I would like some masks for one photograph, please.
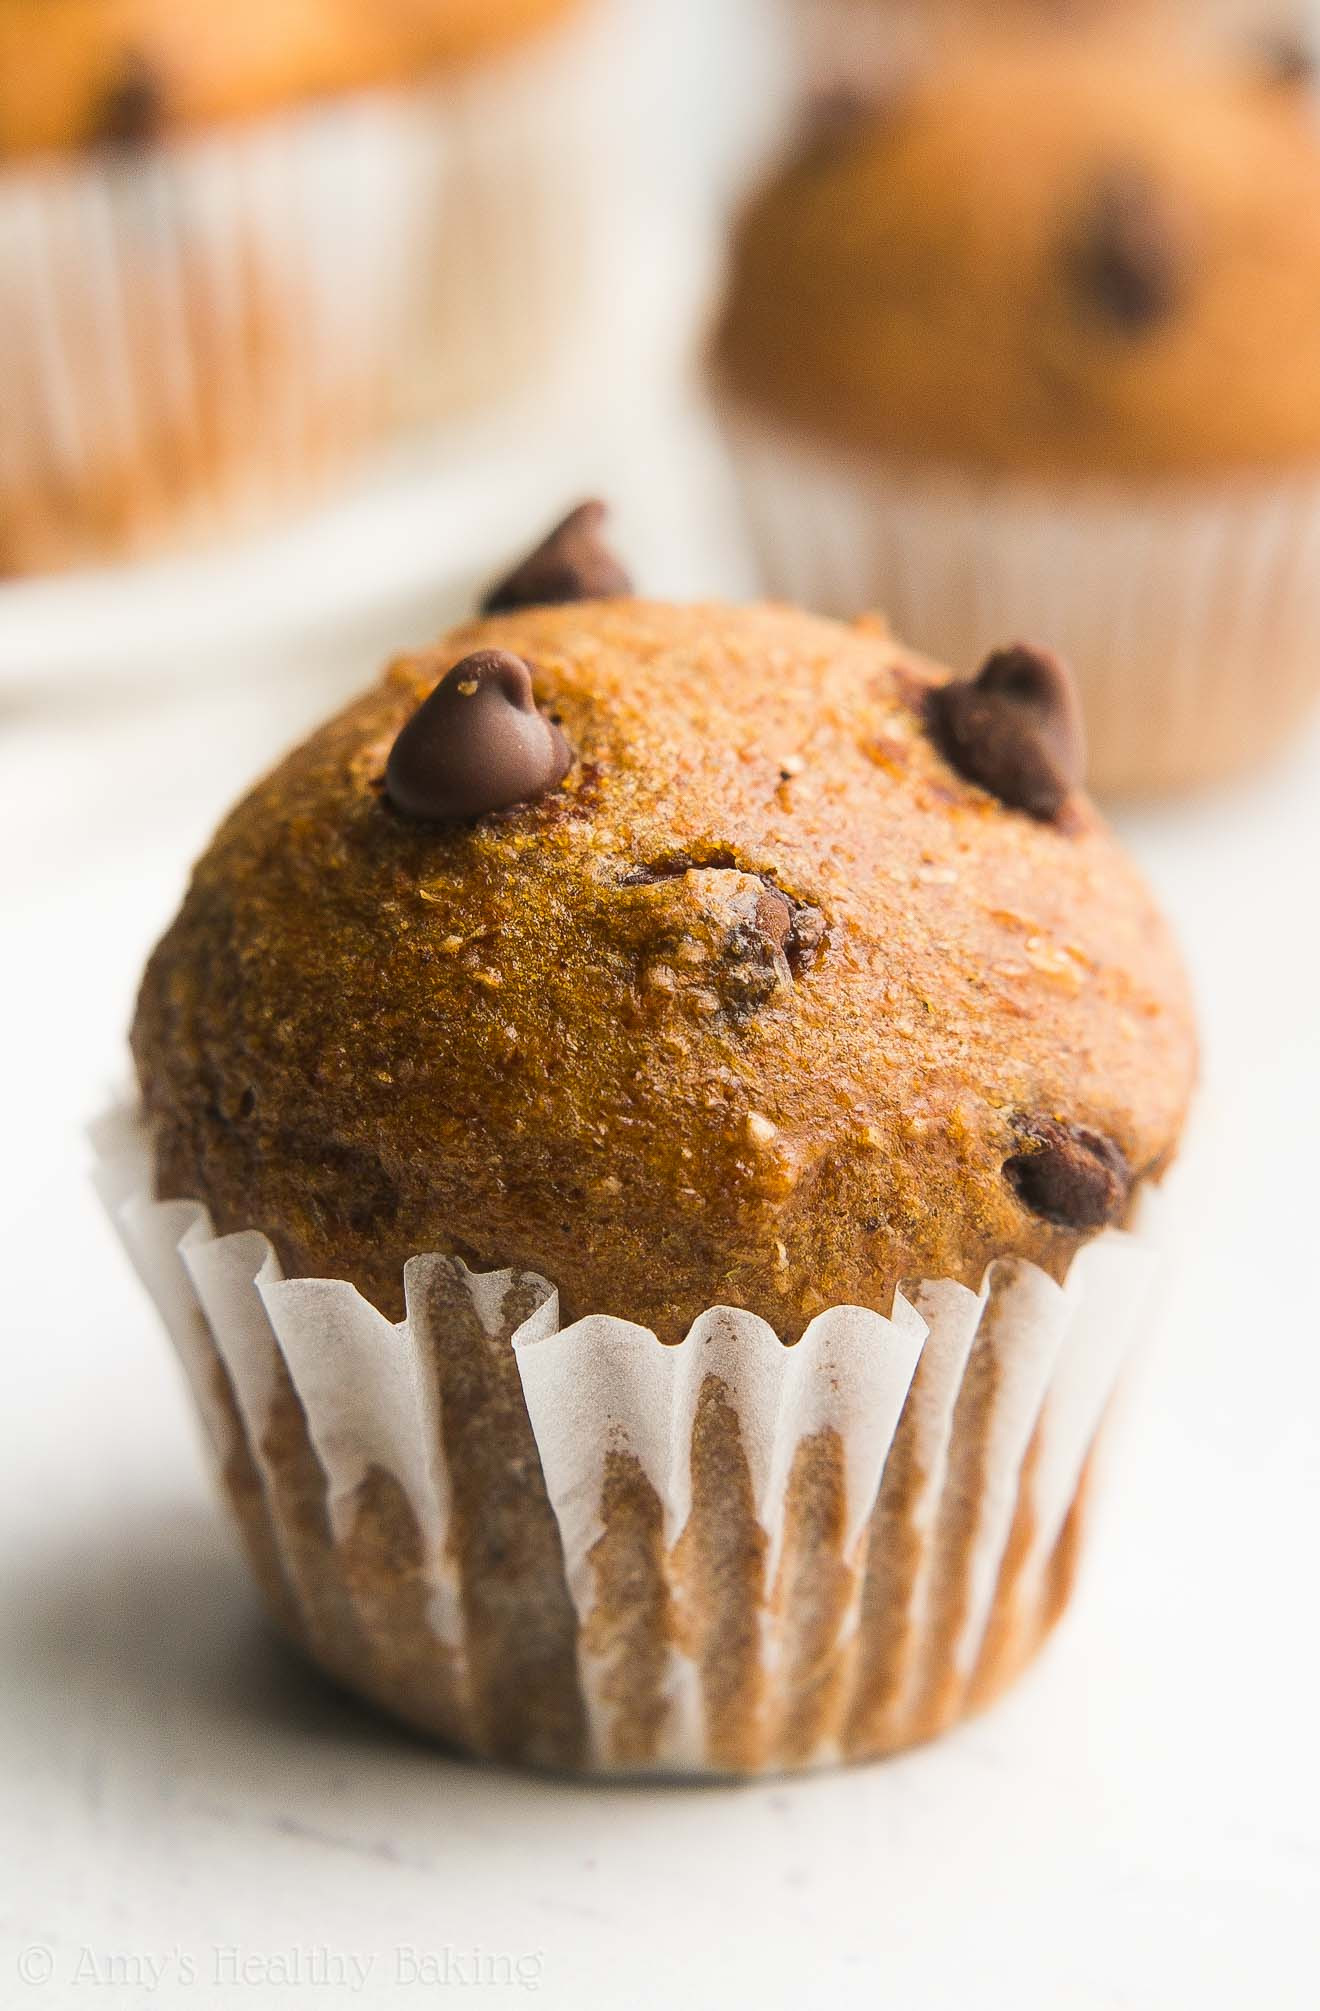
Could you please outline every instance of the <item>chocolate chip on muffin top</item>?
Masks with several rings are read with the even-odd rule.
[[[517,608],[627,595],[632,592],[632,580],[602,538],[607,507],[596,498],[576,506],[514,570],[492,587],[482,601],[481,613],[494,614]]]
[[[1141,170],[1116,165],[1101,172],[1081,207],[1077,223],[1065,246],[1068,280],[1076,294],[1079,313],[1106,323],[1120,333],[1137,338],[1176,312],[1187,277],[1188,259],[1179,220],[1165,191],[1154,177]]]
[[[89,138],[93,144],[128,149],[143,147],[159,137],[167,124],[166,97],[162,79],[135,50],[125,50],[99,102],[93,107]]]
[[[933,725],[954,767],[1011,806],[1047,821],[1058,817],[1074,791],[1082,786],[1085,764],[1084,729],[1077,695],[1070,674],[1052,653],[1020,644],[994,653],[971,681],[951,680],[934,688],[929,696]]]
[[[539,797],[562,781],[573,756],[557,727],[536,709],[530,667],[518,657],[502,650],[479,650],[460,660],[403,728],[392,749],[385,774],[389,800],[406,816],[434,823],[462,822]]]

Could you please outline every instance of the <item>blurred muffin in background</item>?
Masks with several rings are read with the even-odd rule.
[[[1037,42],[979,51],[850,122],[837,115],[751,203],[739,225],[716,347],[717,379],[767,584],[773,592],[837,614],[881,606],[920,648],[970,669],[1008,628],[1019,626],[1071,658],[1088,712],[1093,788],[1135,793],[1202,783],[1264,757],[1296,726],[1320,684],[1320,145],[1308,90],[1261,60],[1194,70],[1113,46]]]
[[[317,494],[396,427],[458,412],[533,375],[580,298],[593,227],[591,143],[600,126],[596,9],[564,0],[73,0],[0,0],[0,574],[48,570],[265,522]]]

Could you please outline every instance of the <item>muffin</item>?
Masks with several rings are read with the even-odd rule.
[[[957,663],[973,661],[1013,624],[1064,652],[1080,680],[1090,730],[1092,786],[1105,791],[1154,791],[1201,783],[1263,758],[1293,732],[1320,684],[1320,402],[1320,138],[1297,74],[1263,62],[1195,69],[1062,43],[982,51],[817,137],[752,201],[738,228],[715,350],[717,379],[769,589],[838,614],[882,604],[918,645]]]
[[[599,129],[594,12],[566,0],[259,0],[101,0],[0,0],[0,575],[72,565],[249,527],[306,502],[400,426],[445,417],[525,381],[552,355],[579,302],[593,224],[591,133]]]
[[[742,1774],[880,1754],[929,1736],[995,1695],[1034,1651],[1069,1597],[1101,1422],[1128,1348],[1141,1332],[1161,1179],[1176,1151],[1196,1067],[1191,1013],[1178,955],[1144,885],[1078,787],[1080,728],[1067,675],[1049,655],[1015,644],[963,679],[915,658],[874,621],[850,627],[782,607],[674,606],[630,598],[588,507],[492,594],[483,617],[410,657],[276,769],[223,824],[145,975],[132,1036],[142,1102],[104,1137],[104,1191],[191,1370],[230,1502],[275,1615],[332,1674],[417,1728],[480,1754],[570,1769]]]

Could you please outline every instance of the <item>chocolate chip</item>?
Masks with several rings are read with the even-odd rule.
[[[1267,83],[1286,89],[1300,89],[1314,85],[1317,77],[1317,53],[1313,42],[1303,33],[1280,32],[1264,38],[1258,46],[1258,60],[1261,73]]]
[[[533,799],[558,786],[574,759],[561,731],[535,707],[530,666],[504,650],[482,650],[463,659],[453,667],[398,734],[386,766],[386,791],[394,807],[409,818],[429,822],[462,822]]]
[[[1024,1205],[1041,1218],[1065,1228],[1080,1231],[1095,1230],[1120,1220],[1126,1212],[1131,1183],[1130,1169],[1121,1148],[1100,1133],[1040,1117],[1023,1126],[1024,1149],[1005,1160],[1003,1172]]]
[[[480,611],[487,615],[528,607],[631,595],[633,589],[631,579],[598,535],[607,513],[605,503],[594,499],[582,503],[565,517],[533,552],[485,595]]]
[[[992,654],[975,679],[938,685],[930,694],[929,703],[936,734],[948,759],[960,773],[1007,804],[1045,822],[1057,817],[1072,790],[1080,786],[1085,770],[1085,741],[1080,709],[1070,674],[1052,653],[1019,644]]]
[[[124,56],[117,75],[100,101],[93,122],[91,138],[93,144],[129,150],[148,146],[159,138],[165,124],[164,92],[158,75],[140,55],[130,52]]]
[[[1067,250],[1070,279],[1090,316],[1126,336],[1140,336],[1167,318],[1177,305],[1183,291],[1186,261],[1181,229],[1161,191],[1143,173],[1125,171],[1108,174],[1095,188]]]
[[[805,103],[797,146],[798,158],[807,162],[822,160],[843,150],[856,138],[882,121],[888,108],[884,100],[868,93],[854,83],[839,82],[814,93]]]

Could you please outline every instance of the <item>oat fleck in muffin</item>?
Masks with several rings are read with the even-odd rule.
[[[1012,1472],[988,1474],[990,1418],[1045,1374],[1041,1321],[1079,1303],[1078,1253],[1093,1240],[1112,1254],[1176,1151],[1194,1074],[1194,1039],[1182,968],[1148,892],[1079,788],[1081,733],[1067,673],[1047,654],[1014,644],[959,679],[912,656],[874,622],[850,628],[779,607],[675,606],[627,597],[590,506],[490,594],[492,613],[408,658],[263,781],[220,829],[146,975],[132,1035],[159,1196],[202,1200],[217,1231],[262,1229],[290,1277],[348,1279],[393,1320],[405,1314],[403,1265],[429,1251],[552,1280],[562,1322],[611,1315],[677,1344],[708,1307],[727,1306],[720,1376],[699,1383],[692,1452],[697,1528],[659,1534],[667,1504],[639,1446],[657,1420],[606,1438],[600,1530],[587,1542],[558,1480],[649,1355],[608,1356],[601,1378],[571,1377],[574,1428],[547,1427],[539,1378],[567,1335],[536,1343],[529,1426],[506,1322],[456,1350],[427,1315],[426,1376],[438,1375],[455,1512],[526,1569],[503,1623],[536,1614],[562,1709],[549,1731],[526,1696],[476,1724],[418,1684],[419,1644],[314,1650],[396,1711],[481,1749],[599,1764],[663,1760],[667,1657],[697,1655],[717,1762],[740,1769],[905,1743],[989,1694],[1033,1646],[1063,1599],[1071,1492],[1059,1504],[1024,1620],[987,1605],[995,1574],[964,1610],[951,1590],[986,1534],[972,1501],[1012,1502],[1048,1377],[1017,1427],[990,1436]],[[755,1511],[742,1482],[741,1362],[789,1364],[842,1320],[867,1335],[846,1376],[821,1373],[820,1400],[876,1369],[912,1318],[910,1298],[931,1330],[890,1464],[863,1495],[890,1524],[871,1557],[846,1554],[851,1435],[875,1422],[864,1405],[815,1446],[825,1465],[784,1508]],[[758,1674],[718,1647],[769,1596],[764,1512],[794,1523],[824,1665],[846,1657],[845,1607],[871,1597],[862,1666],[827,1686],[831,1724],[791,1735]],[[945,1528],[944,1600],[908,1706],[885,1693],[903,1601],[896,1548],[923,1462],[938,1496],[946,1464],[960,1504]],[[573,1718],[573,1641],[581,1664],[602,1653],[633,1712],[622,1747]],[[969,1626],[998,1674],[951,1671],[949,1640]],[[607,1602],[586,1590],[613,1540],[631,1558]],[[516,1653],[469,1583],[465,1611],[486,1613],[486,1669]],[[916,1438],[947,1403],[946,1439],[932,1467]],[[1095,1396],[1067,1489],[1079,1488],[1105,1388]],[[572,1346],[637,1347],[589,1320]],[[714,1341],[706,1330],[666,1353],[678,1365]],[[316,1475],[291,1397],[283,1424]],[[410,1326],[421,1320],[421,1274],[409,1276]],[[389,1543],[366,1575],[378,1594]]]

